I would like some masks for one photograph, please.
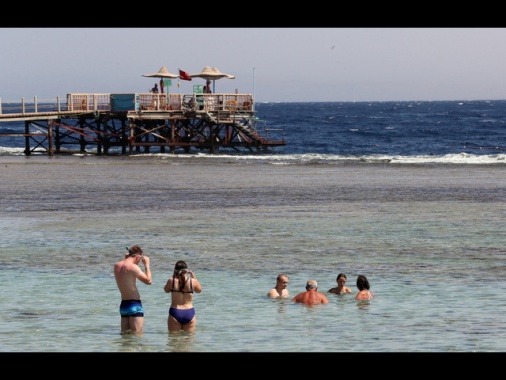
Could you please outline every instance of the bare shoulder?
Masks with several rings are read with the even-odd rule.
[[[193,288],[196,293],[200,293],[202,290],[202,286],[200,282],[195,278],[192,279],[193,283]]]
[[[124,261],[119,261],[114,264],[114,272],[117,273],[121,272],[125,268],[125,264]]]

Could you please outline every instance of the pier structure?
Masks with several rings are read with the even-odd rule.
[[[88,153],[92,151],[98,155],[128,155],[144,153],[176,153],[177,149],[187,154],[194,150],[212,153],[223,149],[244,150],[265,150],[269,148],[286,145],[283,129],[270,129],[255,116],[254,101],[252,94],[226,93],[219,94],[205,93],[181,94],[147,93],[117,94],[109,93],[104,94],[72,93],[67,95],[65,101],[39,102],[35,97],[32,103],[23,101],[10,108],[0,102],[0,122],[15,122],[24,123],[23,131],[0,133],[0,137],[24,138],[24,155],[30,155],[34,152],[45,152],[49,155],[71,153]]]

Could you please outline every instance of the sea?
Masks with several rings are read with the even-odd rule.
[[[24,139],[0,137],[0,276],[2,319],[0,334],[0,352],[75,352],[184,353],[409,352],[501,352],[506,350],[506,252],[504,224],[506,213],[506,100],[256,103],[256,117],[268,127],[283,130],[287,145],[267,150],[137,154],[132,156],[84,154],[48,155],[42,152],[24,156]],[[125,246],[138,244],[151,259],[153,285],[138,284],[145,312],[144,333],[140,336],[120,334],[119,297],[113,274],[113,264],[126,256]],[[162,290],[177,260],[184,260],[204,287],[201,293],[194,295],[197,325],[195,333],[168,334],[167,323],[170,296]],[[292,297],[303,291],[308,279],[314,279],[331,302],[323,305],[307,306],[291,302]],[[289,276],[289,298],[272,300],[266,296],[281,272]],[[368,301],[355,301],[357,275],[366,275],[375,298]],[[328,293],[339,273],[346,273],[352,294],[338,295]],[[1,122],[0,133],[23,131],[23,123]]]

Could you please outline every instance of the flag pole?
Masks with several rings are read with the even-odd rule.
[[[252,110],[255,111],[255,67],[253,67],[253,95]]]

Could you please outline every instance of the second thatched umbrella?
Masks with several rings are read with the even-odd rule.
[[[235,79],[235,76],[229,74],[221,73],[216,67],[212,68],[209,66],[205,66],[201,72],[197,74],[190,74],[189,76],[193,78],[201,78],[206,80],[206,85],[209,91],[209,86],[211,81],[213,81],[213,92],[215,92],[215,80],[223,78],[234,79]]]

